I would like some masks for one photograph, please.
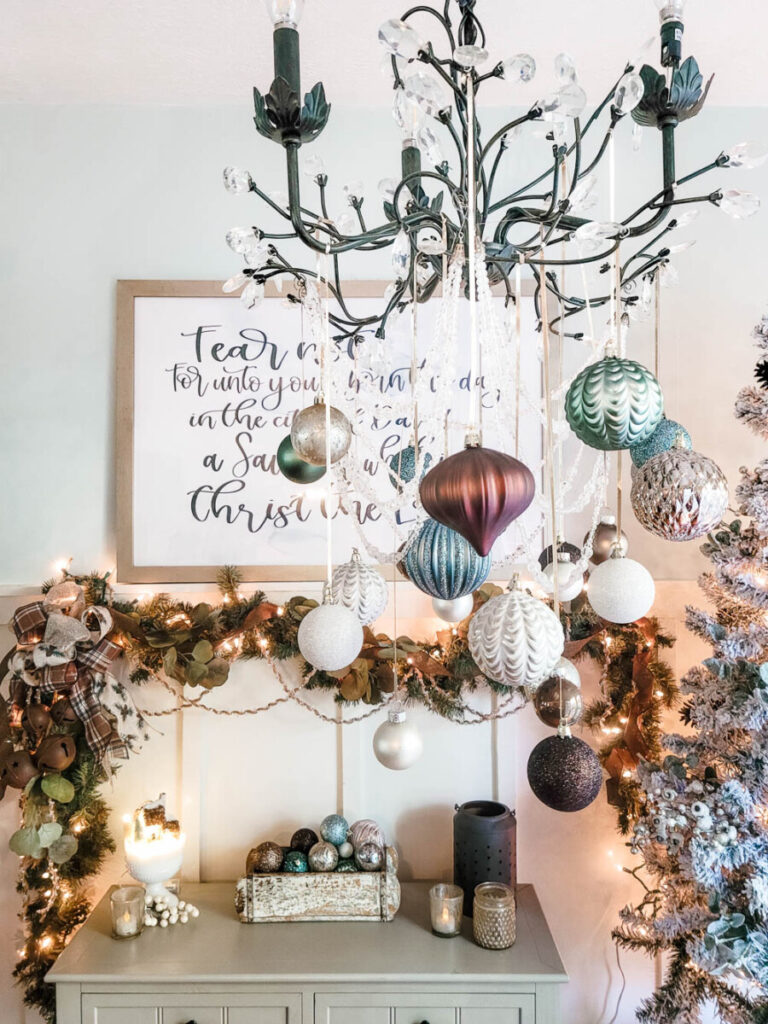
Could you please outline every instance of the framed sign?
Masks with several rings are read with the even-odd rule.
[[[117,297],[117,578],[127,583],[212,582],[220,565],[237,564],[248,581],[322,580],[325,575],[325,514],[323,480],[305,488],[292,483],[279,472],[275,454],[297,411],[311,404],[319,379],[316,353],[303,335],[301,310],[272,288],[258,307],[247,311],[236,296],[223,295],[219,282],[119,281]],[[394,413],[382,416],[390,390],[393,396],[407,388],[408,357],[396,352],[395,369],[381,389],[381,407],[358,418],[357,430],[369,432],[365,442],[384,459],[410,441],[410,422]],[[392,551],[392,530],[381,521],[373,501],[352,496],[340,514],[334,514],[334,559],[347,559],[353,546],[361,547],[359,530],[364,529],[377,550]],[[381,308],[385,282],[357,282],[344,286],[358,315]],[[429,302],[419,309],[419,329],[427,337],[435,326],[440,302]],[[526,372],[534,389],[539,389],[535,355]],[[383,467],[380,493],[394,494]],[[532,441],[534,458],[541,451],[537,426]],[[399,521],[407,526],[409,509],[403,508]],[[457,367],[457,392],[465,369]]]

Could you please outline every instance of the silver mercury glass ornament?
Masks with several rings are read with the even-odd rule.
[[[318,466],[326,464],[326,407],[322,396],[318,396],[313,405],[302,410],[296,415],[291,428],[291,443],[296,454],[305,461],[313,465]],[[335,463],[345,456],[352,441],[352,427],[346,416],[338,408],[330,407],[330,462]]]
[[[339,859],[339,855],[336,847],[326,841],[322,841],[315,844],[310,850],[307,857],[309,866],[312,871],[319,872],[329,872],[335,870]]]
[[[384,862],[384,849],[376,843],[368,842],[360,845],[355,851],[354,856],[355,862],[358,868],[363,871],[369,872],[382,870]]]

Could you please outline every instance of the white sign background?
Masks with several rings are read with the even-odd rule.
[[[306,488],[290,483],[278,470],[275,454],[297,411],[311,403],[319,376],[307,331],[303,372],[300,312],[279,298],[268,298],[256,310],[246,311],[236,297],[138,297],[134,299],[133,558],[135,567],[244,565],[307,567],[306,579],[318,578],[325,556],[324,479]],[[524,302],[523,375],[531,394],[539,394],[539,368],[532,331],[532,303]],[[393,550],[392,528],[378,520],[377,510],[363,501],[355,510],[366,534],[382,550]],[[370,410],[375,450],[395,451],[411,441],[409,427],[385,421],[375,424]],[[347,515],[334,517],[334,559],[341,561],[360,543],[358,531]],[[538,462],[541,448],[538,425],[522,416],[520,456],[531,465]],[[419,308],[419,339],[431,339],[439,308],[439,299]],[[392,368],[409,366],[408,341],[394,338]],[[382,298],[358,299],[350,306],[357,316],[379,310]],[[494,437],[492,421],[485,427],[484,444],[509,451],[509,438]],[[467,395],[457,384],[457,414],[464,418]],[[404,524],[413,519],[413,510],[403,509],[399,517]],[[514,388],[512,365],[508,382],[494,382],[494,386]],[[422,416],[443,415],[435,410],[419,410]],[[388,499],[395,493],[384,479]],[[460,320],[459,337],[468,337]],[[402,373],[394,389],[403,387]],[[436,452],[443,454],[441,437]]]

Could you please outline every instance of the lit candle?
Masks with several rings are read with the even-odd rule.
[[[130,824],[126,823],[124,846],[127,866],[132,877],[145,884],[147,896],[154,898],[161,897],[174,906],[179,898],[168,890],[163,883],[176,875],[181,867],[185,838],[177,821],[167,819],[165,812],[165,793],[157,801],[145,803],[135,814]]]
[[[463,892],[460,887],[448,884],[440,884],[430,888],[430,912],[432,929],[434,933],[443,937],[452,937],[460,934],[463,909]]]
[[[114,938],[130,938],[139,935],[143,929],[145,908],[144,891],[140,886],[123,886],[112,891],[110,895],[110,902],[112,917],[112,933]]]

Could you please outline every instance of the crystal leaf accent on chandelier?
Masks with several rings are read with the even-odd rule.
[[[250,280],[249,276],[242,272],[238,272],[225,282],[222,286],[222,293],[229,294],[237,291]]]
[[[413,101],[425,113],[433,117],[438,117],[441,112],[451,107],[452,97],[447,87],[437,79],[421,71],[415,71],[404,80],[404,88],[406,97]]]
[[[229,166],[224,168],[223,175],[224,184],[227,191],[233,194],[240,194],[250,191],[253,181],[249,172],[240,168]]]
[[[701,212],[699,208],[691,206],[679,214],[676,214],[674,218],[676,223],[676,227],[679,228],[687,226],[699,217]]]
[[[583,112],[587,98],[583,89],[574,81],[549,94],[540,103],[543,119],[550,121],[557,121],[567,117],[577,117]]]
[[[726,154],[729,167],[741,167],[747,169],[753,169],[763,164],[768,158],[768,152],[764,146],[758,143],[752,142],[743,142],[732,147]]]
[[[264,297],[264,284],[252,279],[244,289],[240,296],[242,304],[248,309],[254,308],[260,304]]]
[[[533,57],[526,53],[520,53],[508,58],[501,62],[502,75],[505,79],[527,83],[534,78],[536,70],[536,63]]]
[[[418,131],[416,140],[419,147],[426,157],[429,163],[437,167],[444,161],[444,155],[438,137],[430,123],[424,123]]]
[[[579,180],[573,189],[570,195],[570,204],[572,210],[584,213],[593,208],[597,203],[597,196],[593,193],[597,182],[597,176],[593,173],[589,173]]]
[[[718,204],[722,210],[735,219],[745,219],[757,213],[760,208],[761,202],[759,197],[752,193],[736,189],[730,189],[723,192]]]
[[[558,81],[564,84],[575,83],[577,79],[577,75],[574,61],[572,56],[565,52],[561,52],[555,57],[554,64],[555,75]]]
[[[397,88],[393,103],[393,116],[397,125],[402,131],[405,139],[414,139],[420,128],[424,123],[425,115],[418,105],[407,95],[404,88]]]
[[[605,221],[607,222],[589,221],[578,228],[574,233],[573,238],[583,249],[595,251],[600,248],[606,243],[621,236],[626,230],[621,223]]]
[[[467,44],[457,47],[453,53],[453,58],[457,64],[464,68],[469,69],[477,67],[483,63],[488,59],[488,51],[479,46]]]
[[[617,112],[623,115],[631,112],[638,104],[642,98],[644,90],[644,83],[639,74],[632,72],[626,74],[620,79],[614,94],[614,106]]]
[[[414,60],[426,45],[415,30],[407,23],[399,19],[390,19],[382,24],[378,31],[378,37],[379,41],[388,53],[401,57],[407,60]]]

